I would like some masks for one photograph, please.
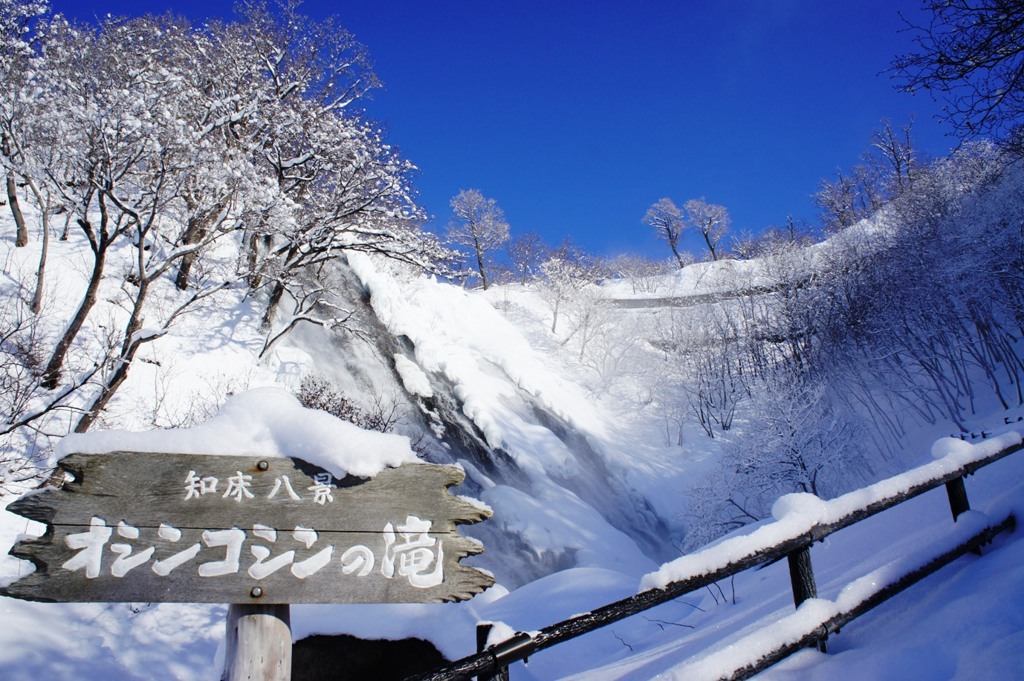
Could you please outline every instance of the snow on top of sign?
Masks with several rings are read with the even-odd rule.
[[[102,453],[121,450],[191,454],[295,457],[321,467],[340,477],[350,474],[362,477],[372,477],[386,468],[419,461],[407,437],[364,430],[322,411],[304,408],[291,393],[277,387],[262,387],[232,396],[212,419],[192,428],[134,432],[111,430],[68,435],[58,444],[57,453],[60,457],[73,453]]]

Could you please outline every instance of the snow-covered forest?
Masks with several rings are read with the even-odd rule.
[[[770,520],[777,498],[797,491],[831,499],[929,460],[933,440],[949,436],[973,442],[1016,427],[1024,411],[1024,175],[1019,146],[969,139],[946,159],[918,160],[906,130],[883,123],[868,160],[850,176],[825,181],[818,196],[827,230],[818,238],[795,226],[726,240],[709,225],[707,258],[676,253],[671,234],[685,226],[685,214],[666,198],[653,205],[646,221],[673,246],[664,263],[628,256],[605,260],[513,230],[479,192],[462,192],[451,242],[426,230],[413,188],[414,167],[360,110],[359,101],[377,85],[366,51],[337,23],[308,21],[296,9],[250,4],[236,21],[196,26],[170,16],[74,25],[30,0],[0,0],[0,162],[7,188],[0,214],[0,508],[44,482],[62,455],[113,450],[295,456],[360,476],[405,459],[461,465],[468,478],[454,493],[481,499],[494,518],[462,530],[486,546],[470,563],[494,573],[497,586],[461,605],[294,606],[293,634],[347,633],[370,639],[425,638],[451,660],[475,651],[473,625],[486,619],[525,632],[638,591],[643,576],[683,554]],[[1015,535],[933,581],[905,650],[880,620],[841,637],[830,656],[808,651],[766,675],[781,678],[909,678],[1007,678],[1024,663],[1022,549]],[[0,597],[0,677],[216,679],[223,650],[224,607],[180,604],[45,604]],[[715,645],[792,611],[786,572],[762,570],[547,652],[513,669],[513,678],[654,678]],[[818,572],[826,592],[859,566],[877,567],[949,526],[941,492],[833,543]],[[1011,458],[977,475],[978,505],[1024,506],[1023,464]],[[0,509],[0,550],[43,527]],[[967,608],[992,614],[973,636],[953,626]],[[493,221],[502,238],[472,249],[474,220]],[[8,584],[33,567],[6,554],[0,561],[0,584]],[[908,539],[898,524],[923,519],[926,526]],[[690,201],[690,216],[715,208]]]

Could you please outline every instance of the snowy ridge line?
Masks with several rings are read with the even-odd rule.
[[[639,613],[749,569],[768,564],[804,550],[830,534],[943,485],[948,485],[990,464],[1024,449],[1024,437],[1014,430],[976,445],[950,437],[936,441],[932,451],[937,460],[826,502],[811,494],[791,494],[780,497],[772,511],[777,520],[746,536],[735,537],[669,563],[643,578],[640,591],[634,595],[530,633],[520,632],[504,642],[430,672],[409,677],[405,681],[448,681],[498,673],[509,665],[545,649]],[[953,550],[966,549],[942,562],[948,552],[912,572],[911,577],[924,570],[914,581],[925,577],[965,552],[988,542],[996,534],[1016,526],[1012,515],[998,524],[985,529]],[[803,602],[836,630],[849,621],[844,613],[836,613],[833,606],[821,611],[821,598]],[[914,582],[903,583],[906,575],[878,592],[882,593],[898,584],[902,586],[875,603],[871,595],[850,609],[858,616]],[[784,647],[788,651],[763,668],[802,648],[803,638]],[[823,637],[820,624],[811,627],[810,644]]]
[[[676,308],[692,307],[760,295],[775,293],[790,285],[786,283],[751,286],[729,291],[714,292],[652,298],[615,298],[607,300],[607,304],[614,308],[621,309]],[[796,288],[802,288],[811,277],[806,277],[796,284]]]

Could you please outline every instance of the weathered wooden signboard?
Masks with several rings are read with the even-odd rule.
[[[431,602],[465,600],[494,583],[488,573],[460,564],[462,557],[482,551],[480,544],[455,532],[457,524],[478,522],[491,515],[484,508],[448,493],[447,488],[462,481],[464,473],[457,467],[417,463],[385,470],[371,479],[348,477],[337,480],[327,471],[295,458],[184,455],[118,452],[108,454],[67,456],[58,464],[67,474],[64,483],[27,496],[8,506],[8,510],[48,525],[44,537],[19,541],[10,553],[35,563],[36,571],[0,590],[4,595],[38,601],[209,602],[243,604]]]

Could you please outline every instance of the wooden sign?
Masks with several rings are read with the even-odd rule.
[[[475,504],[447,493],[447,488],[461,482],[465,474],[455,466],[411,464],[385,470],[371,479],[348,477],[338,480],[327,471],[295,458],[184,455],[118,452],[107,454],[66,456],[58,465],[71,476],[62,485],[31,494],[9,505],[7,510],[48,525],[44,537],[19,541],[9,553],[35,563],[36,571],[0,590],[5,595],[31,600],[71,602],[207,602],[256,604],[428,602],[465,600],[494,583],[488,573],[460,564],[460,558],[483,551],[479,542],[459,535],[454,526],[483,520],[491,514]]]

